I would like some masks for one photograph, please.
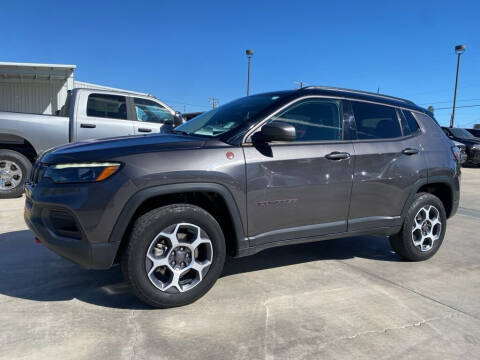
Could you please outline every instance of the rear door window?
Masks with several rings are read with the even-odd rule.
[[[90,94],[88,98],[87,107],[87,116],[93,117],[97,117],[119,119],[127,119],[126,97],[122,96],[103,94]]]
[[[352,101],[352,105],[354,113],[357,130],[357,139],[385,139],[401,137],[402,133],[400,125],[395,108],[394,107],[361,102]]]

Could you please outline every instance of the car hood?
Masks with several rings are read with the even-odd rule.
[[[93,161],[104,161],[114,159],[119,157],[149,152],[163,151],[167,151],[179,149],[190,149],[201,148],[206,141],[202,138],[177,134],[154,134],[150,135],[131,136],[110,138],[73,143],[60,146],[47,151],[42,156],[41,161],[45,163],[49,163]]]

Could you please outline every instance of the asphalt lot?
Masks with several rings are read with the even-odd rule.
[[[449,221],[444,245],[433,259],[420,263],[402,262],[390,249],[387,238],[359,237],[272,249],[248,258],[228,259],[223,276],[206,296],[190,306],[166,310],[151,309],[141,304],[124,285],[118,267],[107,271],[86,271],[33,242],[33,236],[23,221],[23,199],[0,200],[0,359],[7,359],[227,359],[378,359],[479,359],[480,352],[480,168],[463,170],[461,207],[457,215]]]

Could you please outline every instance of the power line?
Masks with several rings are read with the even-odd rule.
[[[436,104],[449,103],[453,102],[450,100],[448,101],[439,101],[435,102],[421,103],[417,105],[429,105]],[[480,100],[479,98],[476,98],[472,99],[465,99],[457,100],[457,102],[462,101],[462,102],[469,101],[476,101]]]
[[[460,106],[456,106],[456,108],[463,108],[476,107],[480,107],[480,104],[474,104],[472,105],[466,105]],[[453,107],[442,107],[444,108],[439,108],[433,109],[436,111],[438,110],[453,109]]]

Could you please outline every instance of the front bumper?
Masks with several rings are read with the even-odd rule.
[[[33,177],[32,181],[25,186],[25,203],[24,218],[27,225],[42,242],[45,246],[60,255],[88,269],[107,269],[113,265],[121,242],[121,237],[113,239],[111,235],[120,213],[125,203],[134,191],[136,187],[122,174],[117,174],[110,179],[97,183],[75,184],[56,184],[48,179],[43,178],[37,179]]]
[[[78,221],[68,208],[62,206],[57,204],[51,204],[39,203],[35,201],[28,195],[32,191],[27,187],[26,194],[27,192],[24,214],[25,221],[28,226],[46,247],[65,258],[88,269],[107,269],[112,266],[119,247],[119,242],[111,242],[93,243],[89,242],[85,235],[84,231],[80,228],[76,231],[60,231],[52,222],[52,214],[57,213],[66,214],[73,220],[79,228]]]

